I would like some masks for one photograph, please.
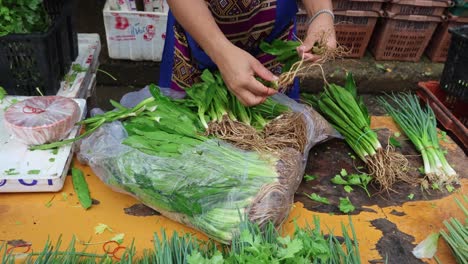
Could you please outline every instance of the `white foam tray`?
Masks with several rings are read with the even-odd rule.
[[[88,91],[95,76],[99,65],[99,56],[101,49],[101,44],[99,34],[78,34],[78,42],[79,54],[73,64],[79,64],[84,71],[82,72],[75,72],[72,67],[67,75],[68,76],[75,75],[75,78],[64,78],[65,80],[61,82],[61,87],[57,93],[57,95],[71,98],[82,98],[86,99],[88,95]],[[66,79],[73,80],[67,82]]]
[[[11,104],[11,100],[16,99],[20,101],[31,97],[15,96],[7,96],[0,105],[0,193],[19,192],[56,192],[62,189],[73,155],[73,143],[59,148],[55,153],[51,150],[42,150],[30,151],[26,145],[13,138],[8,132],[4,124],[4,109]],[[72,99],[77,102],[80,108],[81,112],[80,120],[86,116],[86,100],[82,99]],[[75,127],[70,133],[68,138],[72,138],[78,135],[80,131],[80,127]],[[7,170],[13,170],[18,175],[8,175]],[[35,170],[40,172],[37,174],[30,174]]]

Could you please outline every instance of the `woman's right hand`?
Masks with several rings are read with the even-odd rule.
[[[216,55],[213,59],[217,65],[228,88],[233,93],[234,93],[241,103],[246,106],[252,106],[260,104],[264,102],[268,96],[274,95],[277,91],[264,85],[255,78],[257,76],[266,81],[272,82],[277,80],[278,78],[261,64],[259,61],[247,52],[232,44],[227,47],[223,48],[221,52]]]

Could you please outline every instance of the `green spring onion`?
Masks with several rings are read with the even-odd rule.
[[[409,138],[416,148],[421,154],[424,165],[424,174],[427,175],[430,181],[440,185],[453,183],[458,181],[458,177],[455,171],[446,160],[445,155],[439,144],[439,140],[437,134],[437,121],[433,110],[429,107],[422,107],[417,96],[412,94],[389,95],[390,103],[382,98],[378,99],[388,113],[402,129]]]

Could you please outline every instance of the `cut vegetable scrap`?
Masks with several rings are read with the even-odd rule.
[[[96,227],[95,225],[94,231],[95,229],[95,234],[101,234],[105,232],[107,230],[111,232],[113,232],[113,231],[108,225],[101,223],[99,223]]]
[[[319,195],[315,193],[309,194],[304,193],[304,195],[305,195],[312,200],[318,202],[325,204],[330,204],[330,202],[326,197],[322,197]]]
[[[354,205],[351,202],[349,198],[350,197],[345,197],[347,198],[340,198],[339,201],[339,208],[341,212],[345,213],[349,213],[354,211],[355,209]]]
[[[92,204],[92,200],[89,192],[88,185],[86,181],[83,173],[80,169],[72,168],[72,180],[75,192],[78,198],[80,203],[84,209],[88,209],[90,208]]]

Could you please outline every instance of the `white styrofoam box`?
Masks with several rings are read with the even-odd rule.
[[[17,192],[56,192],[62,189],[73,155],[74,144],[70,144],[60,147],[56,151],[48,150],[38,150],[32,151],[28,150],[28,146],[13,138],[8,132],[4,124],[4,109],[10,105],[15,99],[19,101],[24,100],[31,97],[19,96],[6,96],[0,104],[0,193]],[[77,102],[80,108],[81,112],[80,120],[86,116],[86,101],[83,99],[72,99]],[[80,131],[80,127],[76,126],[70,133],[68,138],[72,138],[78,135]]]
[[[99,65],[99,56],[101,49],[101,42],[98,34],[78,34],[78,42],[79,52],[77,58],[72,64],[72,66],[69,72],[61,83],[61,87],[56,95],[72,98],[86,98],[87,92],[91,84],[92,79],[96,72]],[[79,68],[75,66],[79,64]]]
[[[103,12],[106,35],[109,57],[115,59],[127,59],[137,61],[147,60],[152,61],[161,61],[163,52],[166,34],[167,17],[168,13],[154,12],[122,11],[114,11],[110,10],[109,3],[106,1]]]
[[[169,9],[169,5],[168,5],[166,0],[144,0],[144,9],[145,11],[154,12],[158,12],[167,13]]]

